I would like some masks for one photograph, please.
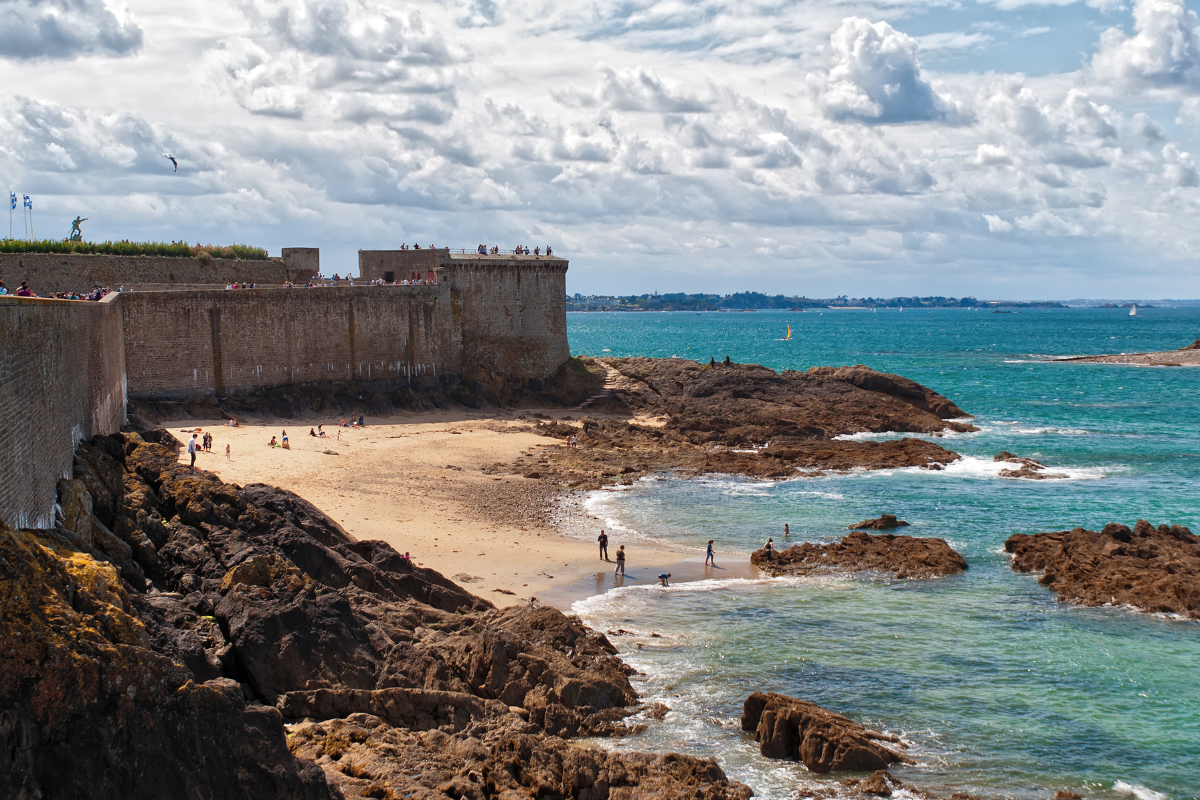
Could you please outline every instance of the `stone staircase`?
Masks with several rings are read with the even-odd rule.
[[[612,367],[604,364],[606,371],[606,377],[601,391],[600,392],[585,399],[577,408],[580,410],[585,410],[594,406],[597,401],[604,398],[609,397],[614,389],[619,388],[620,384],[629,382],[620,372]]]

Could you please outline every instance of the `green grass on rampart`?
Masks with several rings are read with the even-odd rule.
[[[39,240],[29,241],[13,239],[0,240],[0,253],[42,253],[97,254],[122,256],[203,257],[224,259],[265,260],[269,257],[265,248],[236,244],[232,245],[190,244],[183,242],[132,242],[127,240],[98,242],[78,242],[58,240]]]

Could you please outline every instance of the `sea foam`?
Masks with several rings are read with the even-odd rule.
[[[1131,784],[1121,780],[1117,780],[1112,788],[1116,793],[1134,797],[1138,800],[1172,800],[1170,796],[1166,794],[1152,790],[1139,784]]]

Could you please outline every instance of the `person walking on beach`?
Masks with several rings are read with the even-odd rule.
[[[191,438],[188,443],[187,447],[187,451],[190,457],[190,467],[194,472],[195,468],[197,446],[197,438],[195,433],[193,433]]]
[[[602,529],[598,538],[601,561],[609,561],[608,554],[608,537],[604,530]]]
[[[773,539],[769,538],[768,539],[764,547],[764,552],[765,560],[770,564],[773,560]]]
[[[624,545],[620,545],[616,554],[616,566],[614,570],[614,575],[620,573],[624,578],[625,572],[625,561],[626,557],[625,552]]]
[[[715,567],[715,558],[713,546],[715,540],[708,540],[707,546],[705,566],[711,565]]]

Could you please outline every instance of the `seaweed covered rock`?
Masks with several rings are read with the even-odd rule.
[[[1013,535],[1005,542],[1005,550],[1013,556],[1012,569],[1022,572],[1043,572],[1038,582],[1056,592],[1059,600],[1087,606],[1126,605],[1141,611],[1176,614],[1189,619],[1200,619],[1200,539],[1184,526],[1163,524],[1156,528],[1145,520],[1139,520],[1133,529],[1121,524],[1111,523],[1098,532],[1081,528],[1059,532]]]
[[[839,771],[867,771],[882,770],[892,763],[912,763],[910,759],[881,743],[901,745],[899,737],[868,729],[849,719],[811,703],[775,693],[755,692],[745,700],[741,726],[743,731],[753,733],[763,756],[769,758],[801,761],[811,772],[824,773]]]
[[[769,561],[763,548],[751,554],[751,563],[774,576],[839,572],[868,572],[891,573],[898,579],[923,579],[957,574],[966,570],[968,565],[964,558],[943,539],[882,534],[872,535],[862,531],[855,531],[836,543],[823,544],[803,543],[775,552]]]

